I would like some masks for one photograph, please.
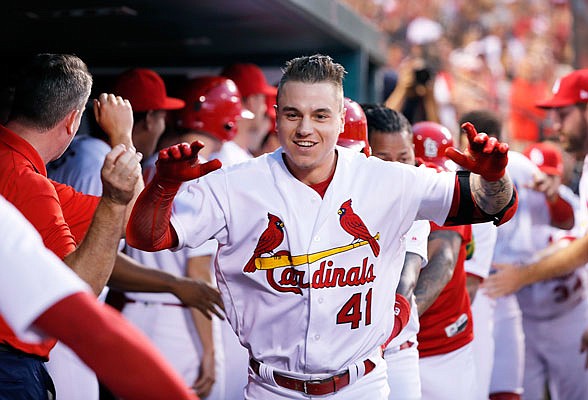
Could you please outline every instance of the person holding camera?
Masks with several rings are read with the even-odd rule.
[[[402,112],[407,118],[411,124],[421,121],[428,121],[439,122],[437,106],[435,101],[433,87],[434,77],[432,71],[423,57],[412,57],[405,60],[400,66],[398,72],[398,79],[395,88],[385,101],[385,106],[392,109]]]

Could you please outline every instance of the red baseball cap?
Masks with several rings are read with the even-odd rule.
[[[262,70],[257,65],[250,63],[237,63],[224,68],[220,75],[228,78],[234,81],[243,97],[247,97],[251,95],[262,94],[269,96],[275,96],[277,93],[277,88],[273,86],[269,85]]]
[[[553,88],[553,96],[549,99],[543,101],[535,104],[537,107],[549,109],[552,108],[558,108],[581,103],[588,103],[588,69],[581,69],[572,72],[557,80]]]
[[[167,96],[165,85],[163,80],[155,71],[148,69],[137,68],[123,72],[117,79],[114,86],[114,94],[129,100],[134,111],[143,112],[151,110],[174,110],[183,108],[186,104],[183,100]]]
[[[533,143],[524,150],[523,153],[528,158],[543,172],[550,175],[562,176],[564,168],[563,164],[562,155],[558,147],[555,145],[548,142],[542,142],[538,143]]]

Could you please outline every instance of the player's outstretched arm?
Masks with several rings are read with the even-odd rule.
[[[508,160],[508,144],[499,142],[496,138],[490,137],[484,133],[478,133],[471,123],[467,122],[462,125],[462,129],[467,133],[469,148],[463,153],[453,147],[446,150],[446,155],[459,165],[471,172],[467,182],[457,179],[456,188],[460,191],[454,198],[454,203],[448,220],[449,224],[456,225],[480,222],[492,221],[497,225],[508,221],[515,213],[518,203],[514,186],[506,171]],[[467,205],[466,201],[471,197],[474,205]]]
[[[152,399],[177,399],[196,400],[197,398],[184,383],[181,378],[158,352],[144,335],[112,309],[99,303],[87,293],[79,292],[61,300],[49,308],[34,321],[33,325],[47,334],[60,340],[77,353],[85,363],[96,372],[102,382],[121,398],[141,400]]]
[[[221,167],[220,160],[214,160],[201,164],[198,160],[198,152],[204,145],[199,141],[195,141],[190,145],[183,143],[175,145],[160,151],[158,160],[156,164],[156,174],[140,195],[135,204],[127,228],[127,242],[133,247],[147,251],[157,251],[177,246],[178,241],[176,233],[170,223],[173,200],[182,182],[198,178]]]
[[[206,280],[173,275],[163,270],[145,267],[127,255],[119,252],[112,274],[108,283],[112,287],[122,291],[160,293],[170,293],[176,296],[184,305],[198,309],[206,318],[211,319],[212,313],[223,319],[224,306],[219,291]]]
[[[523,266],[516,266],[508,264],[496,264],[492,266],[498,271],[490,276],[484,281],[482,286],[488,295],[495,298],[513,293],[517,291],[524,286],[540,281],[554,278],[568,274],[574,270],[588,263],[588,235],[587,235],[573,241],[569,245],[546,257],[534,263]]]

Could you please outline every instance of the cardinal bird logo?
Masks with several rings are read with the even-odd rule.
[[[354,212],[351,206],[352,201],[350,198],[340,206],[338,213],[340,216],[340,223],[343,229],[348,233],[354,237],[353,241],[360,240],[364,240],[368,242],[375,256],[377,257],[380,251],[380,247],[375,238],[370,233],[360,217],[356,214]]]
[[[262,254],[267,253],[274,255],[273,250],[280,245],[284,238],[284,223],[276,216],[268,212],[268,225],[267,227],[260,237],[252,256],[245,266],[244,268],[244,272],[255,272],[255,259],[261,256]]]

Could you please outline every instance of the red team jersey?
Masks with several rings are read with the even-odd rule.
[[[76,246],[83,238],[89,226],[100,197],[84,195],[67,186],[48,179],[45,166],[41,157],[29,143],[3,126],[0,126],[0,193],[23,214],[42,236],[45,246],[54,252],[61,259],[75,250]],[[6,343],[29,354],[35,354],[47,359],[50,349],[55,345],[55,339],[47,340],[40,344],[31,344],[20,341],[0,316],[0,343]]]
[[[466,288],[466,274],[464,268],[464,264],[466,256],[466,245],[472,240],[471,225],[467,225],[451,227],[440,227],[431,221],[431,232],[439,230],[449,230],[457,232],[461,235],[462,241],[457,262],[452,278],[444,288],[437,299],[420,318],[420,330],[417,337],[419,344],[419,357],[425,357],[449,353],[464,346],[473,340],[473,326],[469,295]]]

